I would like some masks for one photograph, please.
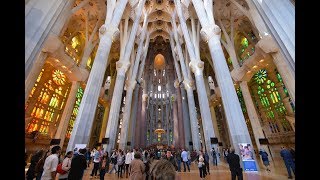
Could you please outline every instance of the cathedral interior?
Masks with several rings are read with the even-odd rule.
[[[217,148],[239,147],[239,143],[249,143],[257,153],[263,146],[274,159],[280,158],[280,146],[295,147],[295,90],[294,19],[295,1],[223,0],[44,0],[25,0],[25,148],[29,155],[40,149],[47,149],[53,140],[57,140],[63,151],[72,150],[76,144],[85,144],[91,148],[101,144],[108,152],[115,148],[126,149],[152,147],[186,148],[195,150]]]

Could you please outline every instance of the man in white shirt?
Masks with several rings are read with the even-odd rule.
[[[61,147],[59,146],[54,146],[51,150],[51,155],[46,158],[43,168],[43,173],[41,177],[41,180],[54,180],[56,175],[56,169],[59,162],[59,160],[58,156],[60,155],[61,151]]]
[[[125,159],[125,170],[126,178],[128,178],[128,172],[129,168],[128,170],[130,164],[133,159],[134,158],[133,153],[131,150],[127,150],[126,156]]]

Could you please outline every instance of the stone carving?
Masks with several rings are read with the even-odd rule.
[[[206,42],[208,42],[215,34],[217,38],[218,36],[220,40],[221,35],[221,31],[220,27],[214,24],[215,25],[210,25],[205,27],[201,29],[200,34],[202,39]]]

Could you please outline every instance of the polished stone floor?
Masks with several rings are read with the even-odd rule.
[[[282,166],[281,165],[282,162],[278,162],[274,163],[271,162],[271,167],[270,165],[271,172],[266,171],[265,169],[261,169],[261,171],[254,173],[244,173],[244,179],[247,180],[284,180],[288,179],[286,169]],[[210,166],[210,175],[206,176],[205,180],[231,180],[231,177],[228,164],[221,162],[219,166]],[[194,163],[192,163],[190,172],[182,172],[178,173],[180,177],[181,180],[196,180],[200,179],[199,173],[198,169]],[[116,175],[113,170],[113,174],[106,174],[105,176],[105,180],[121,179],[125,180],[129,178],[118,178],[117,173]],[[90,179],[90,174],[92,169],[91,165],[86,171],[83,179],[85,180]],[[277,166],[275,169],[275,164],[277,164]],[[92,178],[95,179],[100,179],[98,178]]]
[[[246,172],[244,172],[244,179],[247,180],[284,180],[288,179],[287,174],[287,172],[282,161],[283,160],[275,160],[270,163],[270,166],[271,172],[266,171],[263,166],[264,165],[260,165],[261,169],[259,172],[252,173]],[[210,163],[210,175],[206,176],[205,180],[231,180],[231,177],[228,165],[224,162],[219,162],[221,163],[217,166],[212,166]],[[200,179],[199,172],[198,168],[197,167],[193,162],[191,165],[191,171],[189,172],[180,172],[178,173],[180,177],[181,180],[196,180]],[[106,180],[110,180],[119,179],[127,180],[129,178],[118,178],[114,172],[114,170],[112,174],[106,174],[104,179]],[[84,175],[83,180],[90,180],[90,174],[92,170],[93,164],[91,164],[89,168],[86,169]],[[95,179],[100,179],[98,178],[92,178]],[[182,167],[183,169],[183,164]]]

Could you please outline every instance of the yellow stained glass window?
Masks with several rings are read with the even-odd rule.
[[[52,74],[53,80],[57,85],[64,85],[66,81],[66,77],[64,73],[59,70],[54,70]]]

